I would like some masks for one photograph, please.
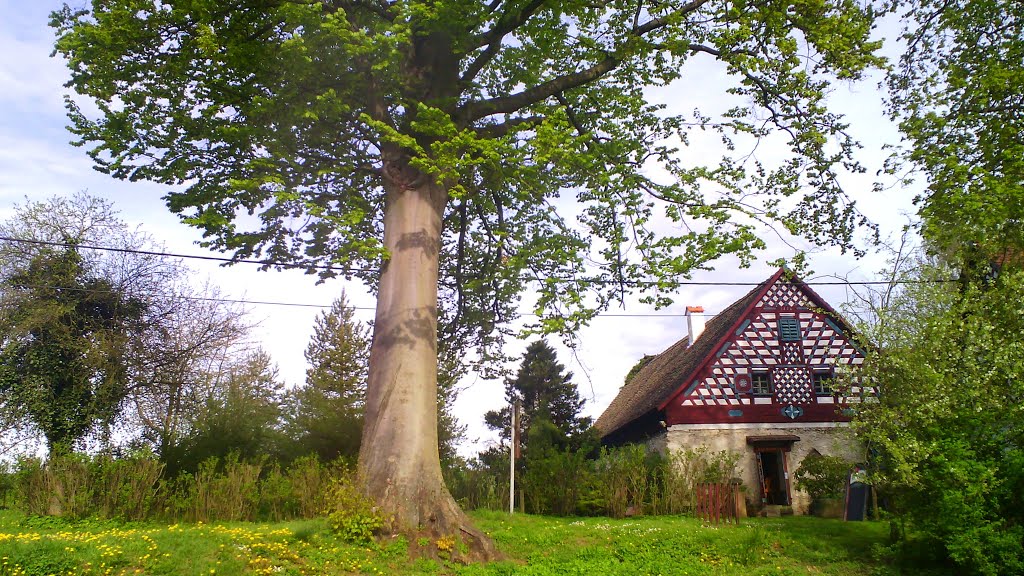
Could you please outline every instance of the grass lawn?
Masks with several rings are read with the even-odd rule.
[[[258,574],[307,575],[329,574],[414,575],[449,574],[472,575],[625,575],[648,574],[681,575],[862,575],[890,573],[887,567],[872,559],[871,547],[885,542],[889,525],[871,522],[852,523],[803,517],[746,520],[739,526],[706,527],[694,519],[682,517],[651,517],[617,520],[602,518],[569,519],[486,512],[473,513],[478,525],[493,536],[507,560],[485,565],[464,566],[429,560],[409,560],[403,540],[357,547],[334,538],[322,520],[279,523],[240,523],[205,525],[125,524],[100,521],[67,522],[49,518],[29,518],[7,510],[0,513],[0,575],[159,574],[206,575]]]

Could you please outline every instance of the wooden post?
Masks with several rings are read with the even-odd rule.
[[[510,470],[509,513],[514,515],[515,493],[515,464],[517,448],[518,416],[519,403],[517,399],[511,406],[510,439]]]

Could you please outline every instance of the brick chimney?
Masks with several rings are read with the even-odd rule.
[[[702,306],[686,306],[686,312],[687,324],[689,336],[688,341],[688,346],[692,346],[702,333],[705,327],[705,321],[704,310]]]

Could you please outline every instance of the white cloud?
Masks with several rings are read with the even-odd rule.
[[[3,88],[0,92],[0,106],[17,108],[21,113],[64,115],[63,93],[67,90],[62,85],[68,80],[69,76],[63,60],[49,57],[53,44],[52,36],[36,36],[30,40],[18,39],[12,35],[13,31],[6,28],[0,28],[0,84]]]

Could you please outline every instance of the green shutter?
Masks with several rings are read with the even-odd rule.
[[[801,334],[800,325],[798,319],[794,317],[779,317],[778,324],[779,337],[781,341],[788,342],[801,341]]]

